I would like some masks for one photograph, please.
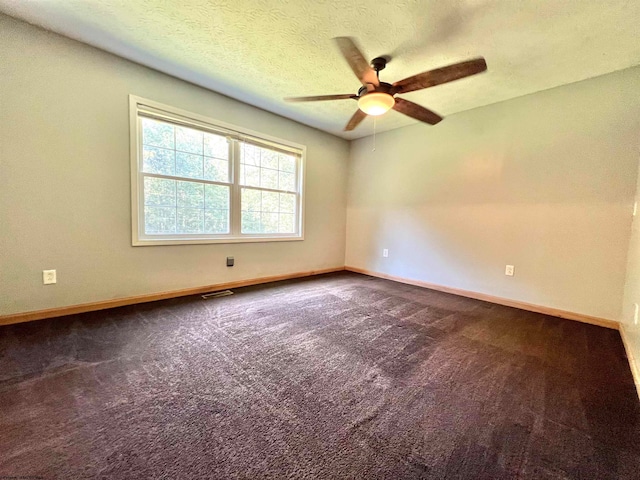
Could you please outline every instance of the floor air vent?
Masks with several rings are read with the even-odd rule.
[[[204,294],[201,297],[204,299],[208,299],[221,297],[226,296],[233,295],[233,292],[229,290],[225,290],[223,291],[215,292]]]

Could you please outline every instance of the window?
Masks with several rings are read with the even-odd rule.
[[[303,171],[304,147],[262,135],[136,97],[131,96],[131,112],[133,245],[152,245],[192,243],[219,243],[288,240],[301,240],[303,236]]]

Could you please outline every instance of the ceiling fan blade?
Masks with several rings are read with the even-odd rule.
[[[363,119],[367,117],[367,114],[362,111],[363,110],[358,109],[351,118],[347,124],[344,129],[344,131],[350,131],[354,129],[360,124]]]
[[[393,93],[405,93],[430,87],[446,83],[482,72],[487,70],[487,65],[482,57],[471,60],[424,72],[394,83],[392,88]]]
[[[338,94],[334,95],[309,96],[301,97],[290,97],[284,98],[285,101],[292,102],[297,102],[320,101],[334,100],[349,99],[356,99],[358,95],[350,94]]]
[[[393,109],[397,111],[420,121],[433,125],[438,123],[444,118],[439,115],[419,105],[402,98],[395,98],[395,104]]]
[[[348,37],[336,37],[335,40],[342,54],[355,74],[363,85],[372,84],[379,87],[379,81],[375,71],[369,64],[362,53],[357,46],[352,38]]]

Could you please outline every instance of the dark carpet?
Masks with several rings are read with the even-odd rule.
[[[107,479],[354,478],[381,479],[640,478],[640,406],[618,332],[346,272],[237,290],[234,296],[208,300],[191,297],[0,328],[0,477],[31,476],[48,479],[103,478]]]

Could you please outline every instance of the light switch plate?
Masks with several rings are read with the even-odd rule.
[[[515,268],[513,265],[506,265],[505,270],[505,275],[510,276],[514,276],[514,272]]]

